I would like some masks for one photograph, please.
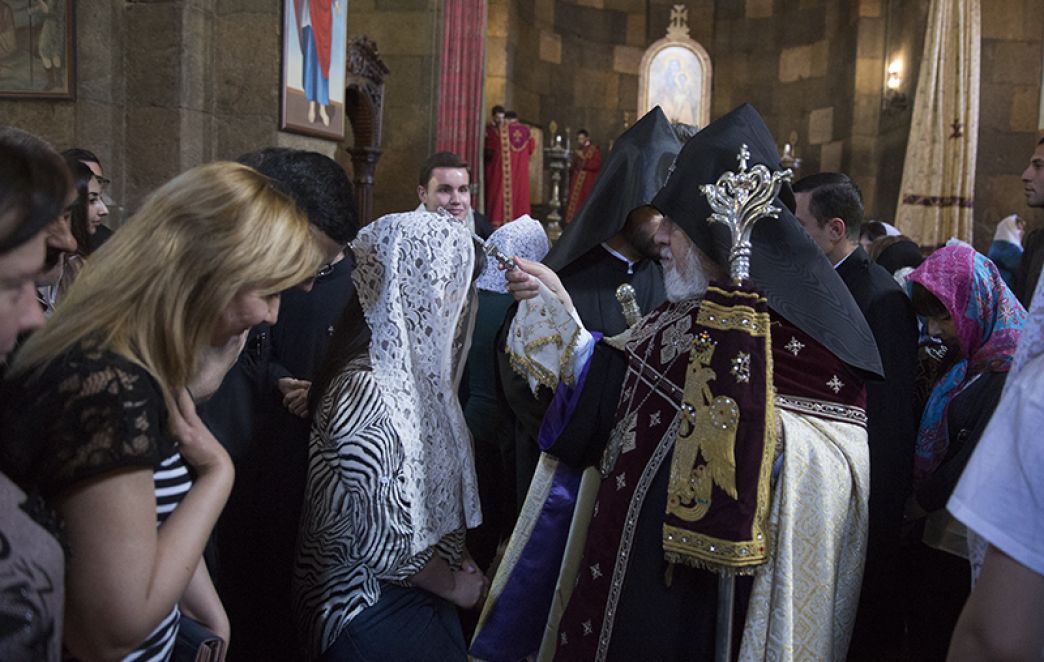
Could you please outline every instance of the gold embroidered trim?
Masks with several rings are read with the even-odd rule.
[[[738,330],[763,339],[766,368],[765,434],[757,487],[756,507],[751,526],[752,540],[731,541],[665,524],[663,528],[663,543],[665,558],[671,563],[680,563],[695,567],[743,574],[743,569],[763,564],[768,558],[770,551],[767,537],[768,519],[771,497],[771,472],[777,440],[776,412],[772,386],[773,364],[769,313],[757,313],[752,307],[740,305],[726,306],[704,300],[697,315],[697,324],[722,330]],[[697,364],[695,373],[691,367],[686,379],[682,418],[683,426],[687,417],[685,411],[693,406],[689,401],[706,399],[705,381],[699,380],[690,387],[689,378],[709,363],[713,349],[709,338],[700,344],[701,333],[694,345],[691,361]],[[697,521],[710,509],[710,475],[698,482],[706,482],[702,495],[706,502],[695,512],[696,518],[684,517],[687,521]],[[756,302],[764,299],[759,294],[747,292],[725,292],[717,288],[710,288],[730,298],[746,298]],[[732,443],[731,453],[719,453],[721,462],[732,459],[732,471],[735,472],[734,443],[736,426],[732,426],[731,439],[718,441]],[[676,472],[675,462],[679,459],[679,449],[684,440],[678,435],[671,470],[673,476]],[[679,497],[669,489],[667,513],[681,517],[671,509],[672,498]],[[721,483],[716,475],[712,480],[728,493],[727,485]],[[730,426],[719,425],[720,433],[728,435]],[[708,462],[704,471],[714,473]],[[717,471],[726,478],[727,471]]]
[[[512,183],[510,161],[511,157],[510,155],[511,149],[507,126],[500,126],[501,157],[501,163],[503,190],[502,205],[502,211],[503,215],[502,222],[506,223],[513,220],[512,211]]]
[[[866,428],[867,422],[867,414],[862,408],[822,400],[785,395],[777,395],[775,401],[780,408],[789,410],[799,414],[804,414],[859,425]]]
[[[709,538],[704,536],[696,536],[687,530],[665,525],[663,542],[665,551],[664,556],[668,562],[716,572],[723,571],[734,574],[743,575],[753,574],[756,567],[764,563],[767,557],[762,550],[764,545],[756,545],[750,542],[734,543],[726,541],[708,542]]]
[[[561,348],[562,341],[560,335],[544,336],[525,344],[523,348],[524,354],[518,354],[512,351],[510,346],[505,346],[504,350],[509,356],[509,362],[516,373],[523,377],[527,378],[531,376],[536,379],[538,383],[554,390],[557,386],[558,381],[557,376],[547,368],[531,359],[529,354],[534,350],[552,343]]]
[[[726,307],[716,303],[703,300],[697,318],[697,324],[720,330],[737,330],[746,332],[755,337],[765,336],[769,333],[770,323],[770,317],[768,313],[758,313],[751,307],[740,305]]]
[[[587,172],[581,169],[572,185],[571,183],[572,190],[566,211],[566,219],[570,220],[574,217],[579,200],[580,195]]]
[[[580,328],[579,325],[574,329],[571,339],[565,344],[565,349],[560,359],[559,369],[560,373],[560,379],[568,385],[573,386],[575,379],[573,358],[580,340]]]
[[[505,348],[505,351],[509,357],[509,362],[513,370],[522,377],[527,378],[531,376],[541,385],[553,390],[557,387],[557,380],[553,373],[525,356],[521,356]]]

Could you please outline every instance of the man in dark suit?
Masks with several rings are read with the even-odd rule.
[[[902,640],[902,623],[897,597],[899,589],[897,563],[904,504],[912,488],[913,454],[918,424],[914,392],[918,331],[910,300],[885,269],[872,262],[858,242],[864,212],[860,190],[844,173],[821,173],[800,179],[794,186],[797,209],[795,214],[805,229],[823,251],[845,283],[872,330],[885,372],[884,382],[867,382],[868,441],[870,458],[869,541],[860,603],[849,660],[894,659]]]

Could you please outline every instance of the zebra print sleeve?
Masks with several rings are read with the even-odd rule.
[[[377,385],[368,370],[349,370],[332,382],[317,411],[310,439],[308,477],[294,572],[295,615],[315,657],[327,648],[351,619],[379,598],[381,581],[403,581],[420,569],[431,555],[411,555],[409,505],[403,486],[404,454]]]

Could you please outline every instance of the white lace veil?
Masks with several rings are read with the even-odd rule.
[[[379,385],[405,452],[404,470],[412,525],[412,551],[416,554],[432,546],[445,535],[464,526],[473,527],[482,523],[470,436],[458,399],[455,380],[464,309],[470,293],[474,254],[471,236],[463,224],[426,211],[387,215],[362,228],[352,244],[356,264],[352,276],[372,336],[369,353],[375,379]]]
[[[524,215],[513,221],[505,224],[492,233],[487,240],[487,244],[492,244],[504,254],[510,257],[516,256],[535,262],[543,261],[550,247],[549,240],[542,224],[528,215]],[[476,287],[481,290],[500,293],[508,293],[505,273],[494,259],[488,259],[482,272],[476,281]]]

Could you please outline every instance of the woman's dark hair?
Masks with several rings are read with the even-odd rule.
[[[872,242],[882,237],[887,235],[887,228],[880,222],[875,220],[871,220],[860,224],[859,238],[867,237]]]
[[[880,265],[893,274],[900,269],[906,267],[916,268],[924,261],[924,257],[918,245],[908,237],[902,235],[883,236],[872,242],[868,251],[871,260]]]
[[[61,158],[47,143],[28,133],[12,127],[0,127],[0,254],[16,249],[42,231],[62,214],[70,187],[69,174]]]
[[[916,281],[911,281],[911,298],[913,307],[915,312],[918,316],[930,318],[946,318],[950,317],[950,312],[940,300],[926,288]]]
[[[87,163],[89,162],[96,163],[101,167],[101,162],[94,152],[91,151],[84,148],[72,147],[61,152],[61,156],[67,160],[75,160]]]
[[[76,159],[66,158],[66,164],[72,176],[73,183],[77,196],[70,210],[70,226],[72,234],[78,244],[77,253],[82,256],[89,256],[93,249],[88,226],[88,218],[90,202],[89,197],[89,189],[90,183],[94,178],[93,172],[82,162]]]

